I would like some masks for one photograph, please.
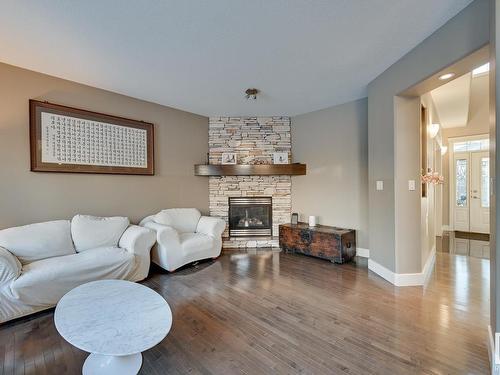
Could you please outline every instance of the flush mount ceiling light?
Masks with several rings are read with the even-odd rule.
[[[259,90],[255,88],[250,88],[245,91],[245,95],[246,99],[257,99],[257,95],[259,92]]]
[[[455,73],[448,73],[444,74],[440,76],[439,77],[440,80],[447,80],[455,76]]]
[[[429,136],[432,138],[435,138],[437,135],[439,131],[440,127],[440,125],[436,123],[432,123],[434,124],[429,124],[428,127]]]

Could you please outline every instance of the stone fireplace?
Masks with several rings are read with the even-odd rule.
[[[229,237],[249,237],[272,236],[272,197],[229,197]]]
[[[215,176],[209,177],[209,203],[210,215],[223,218],[227,223],[227,227],[223,237],[223,248],[264,247],[279,247],[278,228],[279,224],[290,222],[291,208],[291,177],[287,175],[272,176]],[[222,154],[228,152],[237,153],[237,164],[273,164],[273,152],[287,152],[291,163],[291,148],[290,117],[210,117],[209,122],[209,158],[210,164],[221,164]],[[262,198],[270,200],[259,208],[251,207],[242,208],[255,199],[253,203],[262,202]],[[256,221],[252,221],[252,214],[270,214],[268,219],[263,220],[259,217]],[[233,205],[239,201],[232,198],[250,198],[246,200],[240,200],[241,205]],[[247,230],[252,224],[253,231],[245,231],[245,219],[248,225]],[[231,221],[230,216],[231,212],[239,219]],[[263,221],[261,226],[257,220]]]

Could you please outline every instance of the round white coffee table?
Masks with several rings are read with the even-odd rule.
[[[54,316],[55,326],[63,338],[71,344],[80,349],[91,353],[87,358],[83,366],[82,374],[137,374],[142,364],[142,352],[153,347],[166,337],[172,325],[172,316],[170,308],[164,298],[151,289],[139,284],[120,280],[103,280],[88,283],[75,288],[62,297],[57,305]]]

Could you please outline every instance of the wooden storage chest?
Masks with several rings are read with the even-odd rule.
[[[336,263],[344,263],[350,261],[356,254],[356,234],[354,230],[321,225],[310,227],[305,223],[300,222],[297,224],[283,224],[279,226],[279,243],[281,248],[287,252],[299,253],[329,260]]]

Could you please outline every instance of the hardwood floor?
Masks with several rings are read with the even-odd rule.
[[[490,236],[487,234],[454,231],[443,231],[442,236],[436,236],[436,251],[439,252],[448,253],[458,255],[464,255],[477,258],[490,259],[490,244],[489,242]]]
[[[252,253],[227,252],[217,260],[168,274],[155,270],[144,283],[164,296],[171,306],[174,316],[172,330],[165,340],[145,354],[141,374],[296,374],[487,374],[489,370],[486,342],[489,311],[489,260],[438,253],[434,272],[427,286],[396,288],[366,269],[366,259],[358,259],[358,263],[340,265],[304,256],[263,251]],[[52,310],[0,326],[0,374],[78,374],[87,355],[64,341],[55,330]]]

